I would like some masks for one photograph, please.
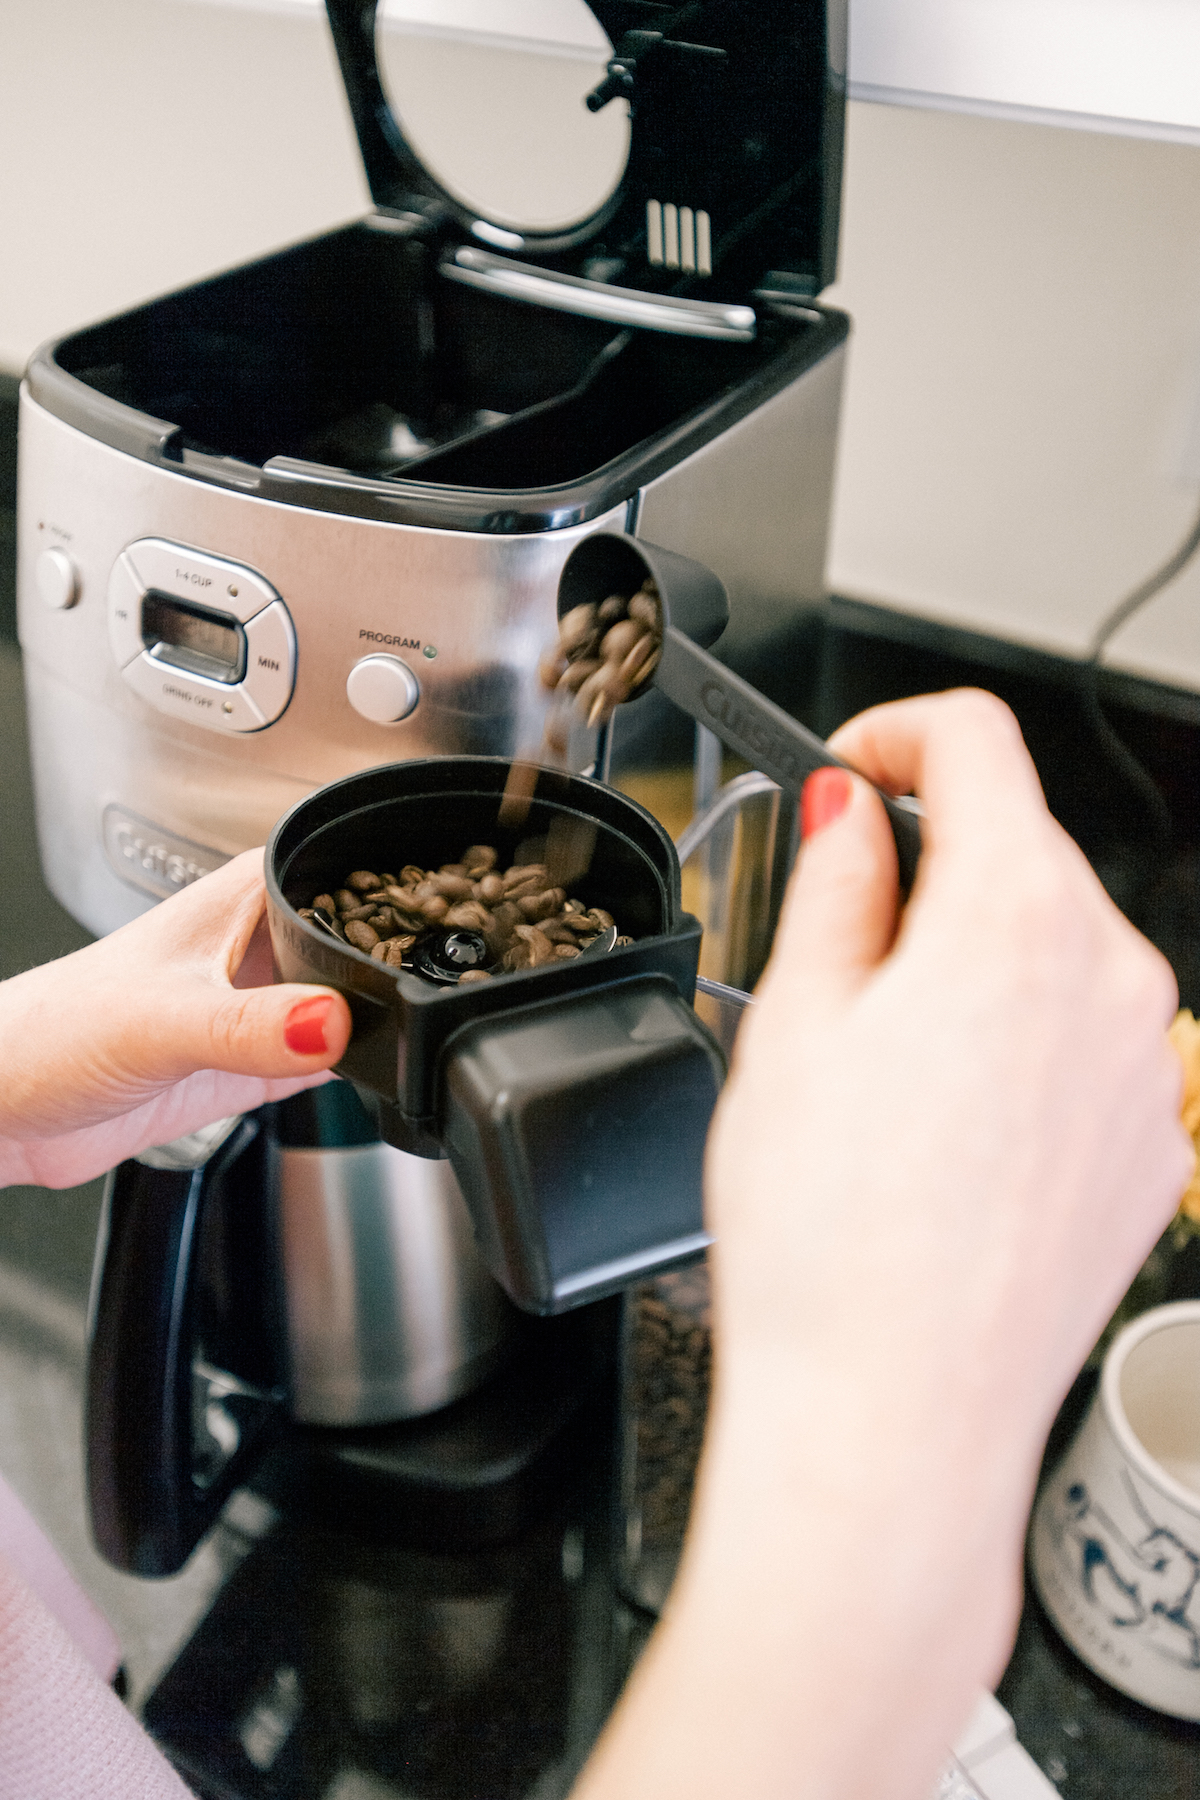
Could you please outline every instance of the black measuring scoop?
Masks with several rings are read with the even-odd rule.
[[[569,555],[559,581],[557,605],[559,619],[580,605],[600,603],[611,595],[634,596],[649,577],[657,588],[663,632],[661,657],[651,683],[734,751],[789,792],[798,795],[807,776],[822,765],[852,769],[819,738],[710,655],[707,649],[723,632],[729,617],[728,597],[719,578],[704,565],[623,533],[600,531],[584,539]],[[911,889],[920,850],[920,819],[910,804],[880,791],[895,837],[902,891]]]

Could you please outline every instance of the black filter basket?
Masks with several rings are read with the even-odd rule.
[[[679,865],[671,839],[651,815],[617,791],[584,778],[543,770],[520,825],[500,825],[500,807],[511,766],[506,759],[449,757],[385,765],[319,789],[286,815],[272,834],[266,860],[269,924],[279,978],[335,986],[350,1003],[355,1029],[338,1071],[376,1097],[382,1135],[404,1151],[451,1160],[491,1269],[518,1304],[539,1314],[565,1310],[697,1253],[705,1245],[701,1197],[704,1139],[725,1068],[720,1049],[691,1010],[700,946],[699,922],[681,911]],[[339,887],[354,869],[438,868],[472,844],[495,845],[501,865],[543,859],[550,829],[591,846],[585,871],[569,884],[572,895],[610,912],[633,944],[471,984],[436,986],[411,973],[393,970],[298,916],[317,894]]]

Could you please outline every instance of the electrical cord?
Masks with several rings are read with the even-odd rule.
[[[1149,813],[1160,848],[1164,848],[1172,835],[1173,822],[1169,804],[1151,773],[1115,730],[1105,713],[1100,696],[1100,675],[1103,651],[1111,639],[1124,624],[1180,574],[1200,548],[1200,510],[1184,538],[1163,564],[1115,605],[1101,621],[1090,642],[1086,658],[1081,665],[1080,695],[1098,743],[1113,767],[1140,796]]]

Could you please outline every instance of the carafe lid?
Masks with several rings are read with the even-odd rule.
[[[380,213],[419,223],[439,245],[443,272],[452,278],[524,299],[627,323],[716,337],[753,336],[753,300],[803,301],[817,294],[835,276],[845,96],[846,0],[691,0],[682,6],[650,0],[588,0],[614,51],[585,105],[592,112],[626,101],[630,110],[630,148],[624,172],[611,196],[590,216],[562,230],[521,230],[482,215],[448,190],[418,154],[388,99],[377,56],[376,0],[325,0],[373,201]]]

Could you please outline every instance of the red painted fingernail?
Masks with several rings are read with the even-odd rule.
[[[333,1003],[329,996],[318,996],[298,1003],[288,1013],[285,1023],[284,1037],[289,1050],[302,1055],[324,1054],[327,1048],[324,1026]]]
[[[852,791],[851,778],[845,770],[836,766],[826,766],[814,771],[806,780],[802,789],[800,811],[802,837],[808,838],[834,821],[844,812],[849,803]]]

